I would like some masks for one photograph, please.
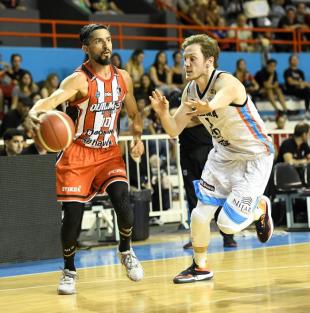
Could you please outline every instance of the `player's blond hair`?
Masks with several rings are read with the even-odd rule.
[[[193,35],[185,39],[182,45],[183,50],[187,47],[193,44],[199,44],[201,48],[201,51],[206,60],[208,57],[214,57],[214,67],[217,68],[218,66],[217,62],[219,57],[220,49],[216,40],[205,34],[200,34],[196,35]]]

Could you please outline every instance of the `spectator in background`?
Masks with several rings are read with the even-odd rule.
[[[152,93],[155,87],[149,75],[147,74],[143,74],[140,79],[140,86],[134,90],[135,97],[141,99],[143,98],[147,104],[149,101],[149,97]]]
[[[310,17],[309,10],[305,4],[306,3],[300,2],[296,4],[296,16],[297,22],[305,27],[309,28],[310,26]]]
[[[123,11],[111,0],[84,0],[85,3],[92,12],[92,13],[99,14],[113,14],[111,15],[118,14],[123,14]]]
[[[297,19],[295,7],[291,6],[290,6],[286,8],[286,14],[280,18],[278,25],[278,29],[279,28],[290,30],[294,30],[303,26],[299,23]],[[277,33],[276,37],[280,40],[284,40],[288,41],[293,42],[293,34],[291,33]],[[276,46],[276,50],[280,52],[285,51],[292,51],[293,47],[293,45],[288,43],[289,44],[278,45]]]
[[[247,68],[246,63],[244,59],[238,59],[236,63],[236,71],[234,74],[235,78],[236,77],[242,82],[245,87],[246,91],[252,98],[255,103],[255,101],[259,93],[259,85],[252,74],[247,70]]]
[[[181,91],[183,90],[185,82],[183,74],[182,55],[180,51],[175,51],[173,54],[173,60],[174,64],[171,68],[171,76],[172,84],[176,87]]]
[[[272,2],[271,0],[270,8],[269,17],[271,20],[272,26],[273,28],[277,28],[280,20],[285,14],[285,8],[284,10],[285,0],[273,0]]]
[[[191,19],[198,25],[204,26],[210,24],[208,23],[209,19],[208,4],[208,0],[193,0],[193,2],[189,10],[190,16]]]
[[[155,57],[155,60],[153,64],[150,68],[149,74],[152,81],[156,88],[162,91],[165,95],[169,95],[170,93],[173,89],[171,85],[171,73],[170,69],[167,64],[167,60],[166,53],[163,51],[158,51]]]
[[[280,115],[281,114],[277,115],[275,120],[276,126],[276,128],[274,129],[279,130],[283,130],[285,129],[285,125],[287,120],[286,116]]]
[[[48,97],[49,96],[58,88],[59,84],[59,78],[57,74],[55,73],[50,73],[47,77],[41,90],[40,91],[41,97],[44,98]]]
[[[247,29],[245,30],[230,30],[228,33],[228,37],[231,38],[236,38],[240,40],[250,40],[253,38],[252,31]],[[243,14],[239,14],[237,18],[237,22],[230,25],[233,29],[237,27],[242,29],[252,27],[248,24],[247,23],[247,19],[245,15]],[[253,51],[253,47],[251,43],[243,42],[239,43],[238,42],[236,46],[240,48],[235,50],[240,51],[249,52]]]
[[[25,72],[28,72],[25,69],[21,68],[22,58],[23,57],[19,54],[12,54],[10,58],[11,68],[7,70],[7,75],[13,80],[14,84],[17,84],[21,77]]]
[[[273,134],[273,142],[275,150],[275,158],[277,157],[281,143],[286,139],[289,137],[288,132],[282,133],[283,132],[278,132]],[[275,122],[276,126],[275,130],[281,130],[279,131],[285,130],[285,126],[287,121],[287,117],[283,115],[279,114],[277,116],[276,114]],[[272,182],[269,183],[272,184]]]
[[[150,162],[151,181],[152,195],[152,206],[153,212],[160,211],[160,207],[163,211],[170,209],[171,205],[170,196],[171,182],[166,170],[166,165],[158,155],[154,154],[150,158],[149,162]],[[159,216],[153,216],[150,220],[150,225],[163,225],[163,222],[161,221]],[[161,195],[161,200],[160,198]]]
[[[193,4],[193,0],[177,0],[177,5],[176,5],[179,12],[180,12],[184,15],[188,17],[190,17],[190,9]],[[184,25],[185,24],[188,22],[184,19],[181,19],[181,21]]]
[[[23,149],[21,154],[24,155],[45,155],[49,152],[43,148],[37,140],[35,140],[35,141],[25,148]]]
[[[297,55],[294,54],[289,57],[289,68],[285,70],[284,74],[286,89],[286,93],[295,96],[299,98],[304,99],[305,102],[306,116],[310,117],[309,107],[310,95],[310,82],[305,81],[305,76],[302,70],[298,68],[299,60]]]
[[[300,123],[295,126],[293,137],[285,140],[281,145],[278,153],[277,162],[283,162],[288,163],[293,165],[297,165],[308,164],[310,161],[310,149],[308,144],[309,134],[309,125],[306,123]]]
[[[220,47],[222,51],[226,51],[230,49],[230,47],[229,43],[222,43],[221,40],[227,38],[227,30],[221,29],[216,29],[218,30],[213,30],[212,33],[219,42]],[[218,22],[216,26],[221,27],[226,27],[227,25],[226,20],[222,15],[220,18],[219,16]]]
[[[155,130],[153,126],[153,123],[151,119],[151,109],[150,105],[146,105],[146,103],[144,99],[137,99],[137,103],[138,109],[142,117],[144,122],[143,126],[143,130],[142,134],[147,135],[155,134]],[[150,145],[152,145],[153,140],[149,140],[148,142],[150,148]],[[153,152],[156,148],[156,144],[153,146],[154,148]]]
[[[0,53],[0,114],[5,112],[4,104],[4,100],[5,98],[9,98],[10,100],[11,96],[12,90],[14,86],[12,79],[8,76],[7,72],[8,72],[10,68],[9,64],[3,61],[2,59],[2,55]]]
[[[266,66],[256,73],[255,78],[259,85],[261,89],[260,94],[268,99],[275,110],[278,114],[280,113],[276,103],[276,95],[282,108],[284,114],[291,112],[288,112],[283,93],[279,85],[278,78],[276,70],[277,61],[274,59],[269,59]]]
[[[144,58],[144,53],[142,49],[138,49],[134,50],[129,60],[125,66],[125,70],[127,70],[130,75],[132,79],[134,84],[134,88],[136,88],[140,87],[141,79],[141,78],[144,73],[144,68],[143,64]]]
[[[59,83],[60,83],[58,75],[55,73],[50,73],[45,81],[43,86],[40,91],[40,98],[45,98],[49,96],[59,87]],[[56,108],[57,110],[65,112],[66,110],[66,103],[62,103]],[[36,101],[39,100],[38,98]]]
[[[223,15],[219,13],[223,10],[222,9],[218,4],[217,0],[209,0],[208,3],[208,18],[207,20],[208,24],[206,25],[211,26],[217,26],[219,21],[220,15]]]
[[[20,98],[28,97],[31,98],[32,94],[37,93],[39,89],[37,85],[33,82],[33,79],[31,73],[27,71],[25,71],[20,77],[18,81],[18,84],[13,88],[12,95],[11,109],[16,109],[19,97]]]
[[[27,116],[29,111],[33,104],[32,100],[30,98],[26,97],[22,97],[18,99],[18,104],[16,109],[13,109],[6,113],[3,119],[3,121],[0,127],[0,137],[3,137],[2,136],[7,129],[12,128],[23,128],[22,124],[24,120]]]
[[[27,10],[27,7],[24,5],[22,0],[1,0],[0,3],[0,9],[15,9],[23,11]]]
[[[3,136],[4,144],[4,149],[0,151],[0,156],[15,156],[21,154],[21,153],[23,149],[25,140],[24,139],[24,135],[22,130],[19,130],[15,128],[10,128],[5,131]]]
[[[117,68],[121,69],[123,68],[122,64],[122,60],[120,54],[116,53],[114,53],[111,55],[111,59],[110,60],[112,65],[116,66]]]
[[[222,2],[224,2],[223,6],[225,9],[225,17],[229,19],[230,20],[236,20],[237,16],[243,12],[243,0],[229,0],[225,1]]]

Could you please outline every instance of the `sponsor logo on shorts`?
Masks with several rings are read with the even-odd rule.
[[[200,185],[206,189],[212,191],[212,192],[215,191],[215,187],[209,184],[202,179],[200,179]]]
[[[243,197],[240,199],[233,199],[233,204],[241,210],[241,212],[246,213],[250,213],[251,211],[251,207],[253,200],[251,197]]]
[[[62,186],[62,191],[65,192],[81,192],[81,186]]]
[[[123,169],[114,169],[108,172],[109,177],[110,176],[113,176],[111,175],[122,173],[123,175],[124,171]]]

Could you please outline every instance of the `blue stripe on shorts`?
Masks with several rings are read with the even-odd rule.
[[[223,204],[223,209],[226,214],[231,220],[237,224],[241,224],[247,220],[248,219],[238,214],[234,209],[229,206],[227,202],[225,202],[224,206]]]
[[[218,198],[212,197],[205,195],[202,194],[200,190],[200,184],[199,180],[194,180],[193,183],[195,191],[195,193],[198,199],[204,204],[208,204],[216,206],[223,206],[226,200],[225,198]]]

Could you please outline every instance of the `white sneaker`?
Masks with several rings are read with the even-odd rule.
[[[77,275],[76,271],[69,271],[68,269],[64,269],[62,272],[62,276],[61,276],[59,285],[57,290],[59,295],[68,295],[75,294],[76,292],[75,284],[76,284]]]
[[[132,249],[124,252],[120,252],[119,255],[120,262],[125,266],[127,273],[128,278],[134,281],[138,281],[143,279],[144,275],[144,272],[142,267],[133,250]]]

